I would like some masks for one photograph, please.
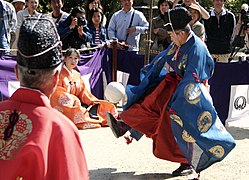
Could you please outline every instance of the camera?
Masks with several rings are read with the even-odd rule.
[[[248,5],[247,4],[243,4],[241,7],[241,13],[240,11],[241,16],[241,20],[244,26],[245,31],[248,27],[249,29],[249,16]]]
[[[77,18],[78,26],[81,26],[86,27],[87,26],[87,22],[85,18],[79,17]]]

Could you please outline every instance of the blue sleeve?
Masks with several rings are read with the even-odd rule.
[[[58,32],[61,39],[62,40],[66,39],[73,31],[73,30],[69,28],[70,25],[68,19],[64,20],[66,21],[61,21],[59,24],[58,28]]]

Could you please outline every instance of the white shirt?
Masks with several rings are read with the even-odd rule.
[[[37,17],[42,14],[40,13],[36,11],[35,11],[33,15],[30,15],[28,11],[28,8],[26,8],[23,10],[18,11],[17,16],[17,27],[15,35],[15,40],[12,46],[12,49],[17,49],[17,44],[19,37],[19,31],[22,24],[25,19],[29,17]],[[15,55],[17,53],[15,52],[11,53]]]
[[[126,43],[128,43],[129,47],[129,51],[139,51],[139,47],[140,35],[141,33],[145,33],[146,30],[148,30],[149,24],[144,15],[142,12],[138,11],[133,8],[128,12],[126,12],[122,9],[114,13],[111,18],[110,21],[108,28],[108,33],[109,39],[113,39],[116,38],[119,40],[125,40],[126,38],[126,32],[129,27],[132,15],[134,12],[133,22],[132,20],[131,28],[136,28],[136,32],[132,33],[129,34],[127,38]]]
[[[23,21],[28,17],[37,17],[42,13],[40,13],[36,11],[35,10],[33,15],[30,15],[27,8],[26,8],[23,10],[18,11],[17,16],[17,29],[20,29],[21,26]]]
[[[69,15],[67,12],[61,11],[62,15],[60,17],[58,21],[58,18],[54,18],[52,15],[52,12],[48,13],[48,16],[52,18],[53,22],[57,25],[55,26],[58,27],[60,21],[62,21],[66,19]]]

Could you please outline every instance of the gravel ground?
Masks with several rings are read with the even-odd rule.
[[[79,131],[86,157],[91,180],[159,180],[168,179],[172,180],[181,179],[179,180],[188,179],[192,179],[198,176],[196,174],[180,177],[172,177],[171,172],[177,168],[178,168],[179,164],[159,159],[153,156],[152,151],[152,140],[148,138],[144,137],[138,142],[134,140],[131,144],[127,145],[123,137],[117,139],[113,135],[109,127],[104,128],[84,130]],[[235,139],[237,144],[234,150],[221,162],[215,164],[201,172],[200,180],[249,180],[249,129],[244,129],[231,127],[226,129],[232,134]]]

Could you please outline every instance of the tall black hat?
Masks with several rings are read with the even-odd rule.
[[[168,11],[169,12],[165,14],[167,19],[169,20],[167,24],[165,24],[167,30],[170,31],[180,30],[185,28],[192,19],[192,17],[188,10],[186,8],[182,7],[176,7],[172,9]]]
[[[22,24],[20,30],[18,42],[17,63],[21,66],[26,67],[29,69],[43,69],[52,68],[58,66],[62,61],[61,46],[61,42],[56,28],[54,24],[50,19],[45,17],[46,16],[42,16],[37,18],[27,18]]]

